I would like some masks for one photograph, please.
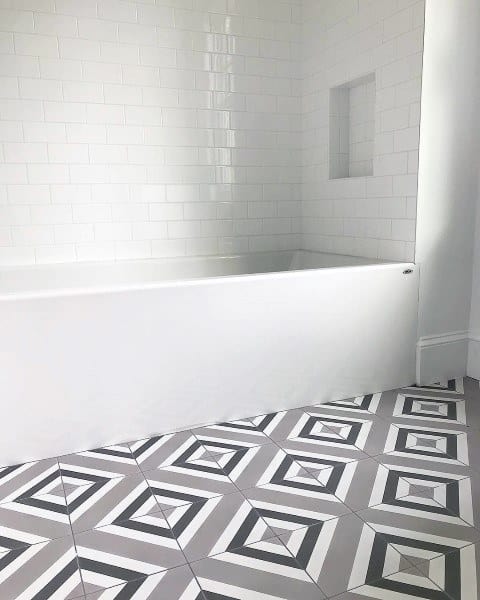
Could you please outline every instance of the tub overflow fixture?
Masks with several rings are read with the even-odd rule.
[[[413,269],[407,269],[403,271],[404,276],[405,275],[409,275],[413,273]]]

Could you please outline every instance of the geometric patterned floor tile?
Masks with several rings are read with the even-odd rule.
[[[177,465],[205,458],[210,454],[205,449],[190,431],[181,431],[183,432],[171,433],[142,440],[129,444],[132,453],[143,472],[175,464]]]
[[[43,600],[49,598],[67,600],[84,596],[73,539],[67,537],[44,543],[40,543],[14,550],[0,555],[0,599],[5,600]]]
[[[249,489],[243,492],[245,496],[267,524],[276,534],[280,534],[313,525],[351,512],[342,502],[311,475],[307,475],[290,480],[281,484],[274,483]]]
[[[432,462],[432,468],[436,468],[434,463],[445,465],[457,466],[468,465],[480,465],[480,437],[477,431],[472,429],[465,431],[440,427],[411,424],[412,425],[397,422],[391,426],[384,449],[384,453],[409,459],[421,459]]]
[[[110,588],[120,584],[136,581],[150,575],[185,564],[186,560],[173,537],[172,533],[162,513],[155,513],[82,533],[76,534],[75,539],[82,577],[87,594],[96,590]]]
[[[348,446],[343,444],[335,445],[321,441],[302,440],[301,438],[293,438],[280,441],[276,443],[294,460],[309,472],[316,473],[322,470],[336,466],[340,467],[350,462],[354,462],[366,459],[370,457],[355,446]]]
[[[457,379],[444,380],[438,383],[424,386],[410,386],[403,389],[410,390],[414,390],[419,393],[425,393],[427,394],[436,393],[459,396],[464,396],[465,392],[465,383],[468,387],[469,382],[474,382],[475,380],[468,378],[455,378]],[[478,383],[477,388],[478,390]]]
[[[206,500],[217,496],[235,493],[237,489],[220,467],[215,459],[209,458],[199,461],[195,461],[153,470],[145,473],[146,479],[160,508],[167,509]]]
[[[123,521],[159,511],[160,509],[147,483],[142,475],[128,477],[109,479],[86,486],[72,489],[67,495],[67,504],[73,532],[84,531]]]
[[[179,507],[165,512],[166,517],[174,537],[178,542],[188,561],[194,561],[221,553],[270,538],[275,536],[258,513],[239,492],[233,494],[213,498],[209,500]]]
[[[257,429],[268,435],[270,439],[276,442],[292,437],[296,437],[301,430],[304,424],[308,419],[304,411],[300,409],[293,409],[259,416],[250,419]]]
[[[0,505],[0,549],[5,546],[6,541],[10,540],[8,547],[15,541],[16,545],[33,544],[67,536],[71,537],[71,531],[66,503],[64,496],[45,494],[38,496],[20,498],[12,502],[5,503]]]
[[[373,529],[392,543],[404,546],[408,550],[398,549],[402,554],[407,555],[410,561],[416,566],[418,559],[434,557],[431,553],[425,556],[417,549],[412,552],[411,548],[420,548],[429,546],[430,552],[434,550],[439,554],[443,554],[449,549],[457,549],[480,541],[480,531],[470,526],[466,522],[462,524],[459,520],[454,523],[440,514],[437,519],[420,517],[370,508],[356,513]]]
[[[438,426],[445,429],[454,428],[464,430],[469,423],[467,419],[467,402],[462,398],[449,397],[434,395],[423,395],[396,390],[392,392],[384,392],[377,412],[382,418],[399,423],[417,425]]]
[[[349,486],[344,494],[338,494],[341,500],[355,512],[371,507],[376,510],[431,519],[440,519],[444,521],[464,525],[463,521],[473,522],[472,494],[470,480],[461,474],[452,474],[409,467],[399,467],[370,459],[356,463]]]
[[[192,430],[192,432],[202,445],[211,453],[220,453],[228,452],[245,447],[252,447],[271,443],[271,439],[250,421],[251,420],[242,420],[209,425]]]
[[[436,584],[417,568],[413,567],[394,574],[345,593],[337,597],[335,600],[367,600],[371,599],[380,600],[453,600],[453,598],[444,593]]]
[[[374,394],[370,394],[349,399],[326,402],[320,406],[326,407],[330,407],[338,410],[362,412],[370,412],[376,414],[378,409],[379,403],[382,395],[379,393]]]
[[[480,544],[464,546],[463,548],[423,561],[418,564],[418,569],[427,577],[432,581],[453,600],[477,600],[480,592],[477,576],[480,568]]]
[[[60,457],[59,461],[61,469],[70,473],[93,475],[108,479],[130,475],[140,474],[140,470],[128,446],[124,444],[72,454]]]
[[[42,491],[49,492],[59,481],[61,484],[58,463],[57,459],[46,459],[38,461],[4,468],[0,468],[0,504],[12,501],[25,496],[40,495]]]
[[[204,600],[204,597],[194,576],[189,566],[185,565],[144,578],[87,595],[86,600]]]
[[[191,564],[191,566],[205,595],[206,600],[320,600],[325,597],[277,537],[268,540],[242,547],[234,551],[224,553]]]
[[[319,405],[303,408],[309,414],[311,420],[308,429],[307,426],[299,437],[305,440],[320,441],[339,447],[356,447],[373,457],[384,452],[384,448],[390,424],[372,413],[353,410],[340,409],[324,405]],[[330,432],[323,432],[319,435],[315,435],[315,428],[319,423],[327,427]]]
[[[388,576],[413,566],[403,559],[400,553],[387,543],[356,515],[351,514],[304,529],[299,529],[287,534],[279,536],[300,564],[329,598],[333,596]]]
[[[272,443],[250,448],[245,448],[233,453],[218,456],[216,460],[225,473],[235,484],[241,490],[276,482],[281,486],[281,483],[302,475],[307,475],[306,471],[288,455],[276,445]]]

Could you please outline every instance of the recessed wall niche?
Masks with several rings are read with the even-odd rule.
[[[373,73],[330,89],[330,98],[329,133],[330,137],[329,150],[329,159],[330,179],[367,176],[373,175],[373,160],[375,125],[375,101],[376,91],[375,74]]]

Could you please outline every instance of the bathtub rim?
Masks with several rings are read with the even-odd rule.
[[[343,265],[254,273],[217,275],[200,277],[193,277],[181,279],[167,279],[162,281],[148,282],[134,282],[127,284],[119,284],[71,287],[46,290],[33,290],[21,292],[0,292],[0,302],[9,302],[17,300],[28,300],[115,294],[120,293],[146,291],[175,287],[193,287],[207,284],[214,285],[219,285],[223,283],[244,282],[274,279],[309,277],[320,271],[336,271],[352,269],[376,270],[381,269],[416,269],[417,265],[412,262],[389,261],[378,259],[378,261],[371,264]],[[151,260],[164,260],[162,259],[140,259],[127,262],[131,264],[142,263]],[[113,261],[95,261],[87,264],[117,264]],[[6,267],[10,270],[25,269],[33,268],[32,266],[22,266],[18,267]],[[245,255],[233,255],[220,258],[232,258]],[[49,265],[38,265],[38,267],[53,267]],[[336,255],[348,258],[348,255]],[[68,263],[58,263],[63,265]],[[71,263],[75,265],[79,263]]]

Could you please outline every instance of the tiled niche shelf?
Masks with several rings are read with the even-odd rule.
[[[376,91],[375,74],[373,73],[334,88],[330,88],[330,99],[329,130],[330,140],[329,161],[330,179],[369,176],[373,175],[373,159],[375,124],[375,101]]]

